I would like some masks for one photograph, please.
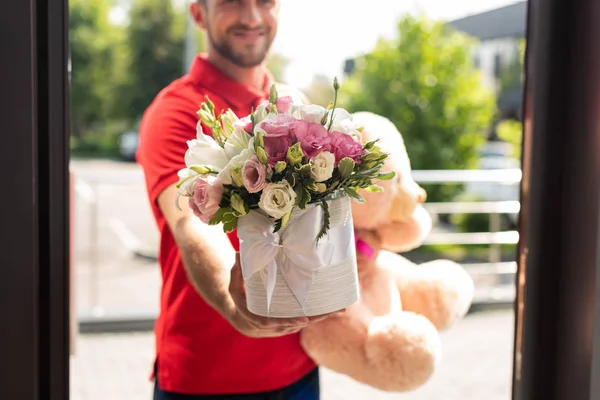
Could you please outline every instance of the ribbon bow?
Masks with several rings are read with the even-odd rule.
[[[296,220],[291,220],[281,234],[273,231],[274,226],[271,220],[266,216],[254,211],[238,220],[238,235],[240,239],[241,263],[244,280],[259,272],[266,284],[267,302],[267,311],[269,311],[276,282],[277,268],[279,268],[286,282],[303,309],[313,280],[314,271],[322,267],[330,264],[335,247],[324,237],[317,243],[316,239],[322,224],[322,207],[314,206],[303,212]]]

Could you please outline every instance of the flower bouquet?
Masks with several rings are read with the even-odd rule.
[[[214,104],[207,98],[200,108],[197,139],[189,141],[185,159],[186,167],[179,172],[178,196],[186,196],[196,216],[207,224],[222,224],[225,232],[236,230],[240,241],[240,258],[245,283],[248,309],[255,314],[273,317],[290,317],[318,315],[343,309],[358,300],[358,286],[354,234],[350,200],[364,201],[357,190],[361,188],[371,191],[382,191],[373,181],[393,178],[394,174],[380,172],[387,155],[377,145],[376,141],[363,144],[360,140],[360,129],[353,124],[351,116],[347,111],[336,107],[338,87],[337,78],[334,82],[335,100],[327,107],[294,103],[289,96],[279,98],[273,85],[269,98],[249,115],[239,119],[231,110],[216,115]],[[203,133],[201,123],[212,131],[212,137]]]

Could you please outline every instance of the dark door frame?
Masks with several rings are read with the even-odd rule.
[[[519,400],[600,400],[600,259],[599,255],[600,121],[600,3],[595,0],[530,0],[525,103],[524,170],[519,256],[517,315],[513,398]],[[0,269],[0,313],[3,327],[0,331],[0,361],[3,367],[0,376],[0,398],[24,400],[64,400],[69,398],[69,283],[68,74],[68,0],[0,1],[1,62],[2,82],[0,116],[1,129],[0,162],[4,188],[0,210]]]
[[[528,34],[524,123],[523,180],[521,187],[521,215],[515,343],[513,400],[600,400],[600,394],[600,207],[600,3],[596,0],[529,0]]]
[[[0,119],[1,123],[0,168],[2,172],[2,205],[0,209],[0,271],[0,314],[2,318],[0,333],[0,398],[20,400],[38,399],[65,400],[69,398],[69,276],[68,117],[68,84],[67,65],[68,11],[67,0],[0,1],[1,62]]]

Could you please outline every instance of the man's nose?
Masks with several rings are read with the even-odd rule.
[[[262,18],[259,7],[254,0],[253,0],[242,3],[244,4],[241,11],[241,20],[240,22],[252,28],[259,26],[262,22]]]

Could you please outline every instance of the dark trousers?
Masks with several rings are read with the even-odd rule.
[[[160,389],[158,379],[155,379],[154,400],[234,400],[320,400],[320,390],[319,371],[317,368],[297,382],[277,391],[263,393],[249,394],[225,395],[195,395],[179,394],[166,392]]]

